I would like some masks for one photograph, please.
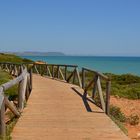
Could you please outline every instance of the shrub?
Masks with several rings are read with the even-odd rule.
[[[119,107],[115,106],[110,106],[110,115],[112,116],[117,120],[121,122],[125,122],[126,121],[126,117],[125,117],[124,113],[122,113]]]
[[[128,118],[129,123],[132,125],[138,125],[139,123],[139,116],[137,114],[133,114],[129,116],[131,117]]]

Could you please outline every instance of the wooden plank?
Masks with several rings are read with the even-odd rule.
[[[128,140],[127,136],[125,136],[112,120],[99,108],[94,104],[93,104],[89,98],[83,98],[83,91],[80,87],[76,86],[71,86],[73,85],[63,82],[58,81],[60,80],[53,80],[50,78],[42,77],[39,75],[33,74],[33,83],[34,87],[32,93],[28,101],[26,109],[23,111],[22,116],[18,121],[11,134],[12,140],[52,140],[110,140]]]
[[[83,68],[82,69],[82,88],[85,89],[85,72]]]
[[[20,76],[2,85],[2,86],[4,89],[4,91],[17,84],[21,81],[26,74],[26,71],[24,71]]]
[[[7,97],[5,95],[4,100],[5,100],[5,104],[13,113],[14,114],[18,117],[20,117],[20,114],[13,104],[9,101]]]
[[[57,66],[57,77],[59,80],[60,76],[60,66]]]
[[[25,95],[26,101],[28,100],[30,93],[30,77],[28,73],[27,78],[26,91]]]
[[[0,112],[0,134],[3,138],[3,140],[6,135],[6,130],[5,117],[5,101],[4,99],[1,105]]]
[[[0,87],[0,108],[1,108],[4,98],[3,93],[3,89],[4,88]]]
[[[79,68],[76,68],[76,72],[78,80],[79,85],[82,89],[82,84],[80,76],[78,69]]]
[[[76,65],[71,65],[59,64],[46,64],[49,66],[56,66],[65,67],[69,67],[74,68],[79,66]]]
[[[106,80],[110,80],[109,77],[108,77],[105,75],[97,71],[86,68],[83,68],[84,70],[92,72],[96,74],[102,78]]]
[[[65,66],[65,81],[67,78],[67,66]]]
[[[94,82],[94,78],[93,80],[91,80],[87,86],[86,85],[85,92],[87,92],[87,90],[91,87]]]
[[[54,79],[54,65],[52,65],[52,76]]]
[[[97,87],[99,94],[100,99],[102,108],[105,113],[105,104],[103,96],[103,94],[101,86],[100,78],[98,77],[97,83]]]
[[[59,72],[63,80],[65,80],[65,78],[61,69],[62,68],[59,68]]]
[[[39,74],[38,70],[35,64],[34,66],[35,70],[37,73],[38,74]]]
[[[32,69],[29,70],[30,80],[30,91],[31,91],[33,86],[32,85],[33,81],[32,83]]]
[[[16,64],[15,67],[15,71],[14,75],[17,76],[18,76],[18,72]]]
[[[46,70],[46,74],[48,77],[48,65],[46,63],[45,67],[46,65],[46,69],[44,70]]]
[[[6,63],[6,71],[9,72],[9,69]]]
[[[51,78],[52,76],[52,75],[49,67],[47,67],[48,72],[50,76]]]
[[[75,71],[74,69],[73,71],[67,79],[66,81],[69,82],[73,75]]]
[[[106,114],[109,115],[110,109],[109,111],[110,101],[110,97],[111,85],[111,81],[108,81],[106,84]]]
[[[20,111],[22,111],[24,107],[25,95],[26,91],[27,79],[27,73],[24,77],[24,78],[19,84],[19,88],[18,101],[18,107]]]

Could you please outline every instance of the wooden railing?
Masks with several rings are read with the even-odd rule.
[[[96,71],[86,68],[82,68],[82,70],[81,77],[78,70],[78,66],[76,65],[71,65],[47,64],[34,64],[32,68],[35,73],[40,74],[46,76],[48,76],[52,78],[55,78],[63,80],[69,83],[71,79],[73,84],[77,84],[84,89],[84,94],[88,93],[88,91],[89,89],[93,91],[91,97],[93,100],[95,99],[96,91],[98,91],[99,97],[101,103],[101,107],[106,114],[109,115],[109,104],[110,96],[111,80],[105,75]],[[87,72],[93,74],[92,79],[91,81],[87,80],[86,79],[86,75],[85,75]],[[102,81],[105,82],[105,94],[102,89],[101,84]],[[69,75],[66,74],[70,73],[69,74]],[[81,80],[82,78],[82,82]],[[69,68],[71,69],[68,69]]]
[[[110,95],[111,81],[108,77],[103,74],[93,70],[85,68],[82,68],[82,88],[84,89],[84,93],[86,96],[89,89],[91,90],[89,91],[92,91],[91,95],[90,95],[93,100],[95,99],[96,93],[98,90],[98,95],[101,103],[101,107],[106,114],[109,115],[109,105]],[[92,74],[91,78],[92,77],[91,81],[87,80],[89,81],[86,81],[86,73],[91,74]],[[103,92],[101,84],[101,79],[104,82],[105,86],[105,91],[106,89],[105,93]],[[87,85],[85,84],[88,83]]]
[[[21,65],[14,64],[8,63],[0,63],[0,68],[8,72],[14,76],[16,77],[12,80],[0,86],[0,135],[4,137],[6,133],[5,115],[6,109],[8,108],[15,116],[16,117],[20,117],[20,115],[24,107],[24,105],[28,98],[32,89],[32,74],[30,70],[30,73],[28,73],[26,68],[25,68]],[[18,104],[16,105],[8,99],[8,97],[3,93],[7,90],[17,84],[18,84]]]
[[[0,63],[0,68],[5,70],[11,74],[12,75],[17,77],[11,81],[7,83],[2,85],[0,88],[0,106],[1,110],[0,115],[0,123],[1,127],[0,132],[3,136],[5,133],[5,126],[4,117],[5,109],[5,105],[18,117],[20,116],[20,112],[21,112],[24,106],[24,103],[28,98],[32,89],[32,72],[44,76],[50,77],[50,78],[62,80],[66,82],[76,84],[82,88],[83,88],[84,92],[84,96],[87,96],[88,92],[92,90],[92,94],[90,94],[91,99],[94,101],[97,94],[98,92],[98,96],[100,100],[102,110],[108,115],[109,115],[109,107],[110,95],[111,81],[108,77],[103,74],[96,71],[85,68],[82,68],[82,72],[80,74],[77,65],[69,65],[49,64],[44,64],[26,63],[22,64],[4,63]],[[5,95],[4,92],[15,84],[19,84],[18,101],[18,106],[16,107],[11,103]],[[102,82],[104,86],[104,90],[102,90]],[[86,76],[89,72],[90,76]],[[90,77],[93,79],[85,79]]]
[[[33,72],[38,73],[36,74],[40,74],[44,76],[48,76],[49,77],[63,80],[69,83],[78,84],[81,88],[82,86],[81,79],[79,73],[78,66],[76,65],[67,65],[51,64],[34,64],[32,67]]]
[[[21,73],[22,68],[23,68],[21,64],[15,63],[17,64],[11,63],[0,63],[0,69],[6,70],[8,72],[12,75],[17,76]]]

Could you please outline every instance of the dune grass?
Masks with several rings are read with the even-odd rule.
[[[111,95],[113,95],[129,99],[140,99],[140,78],[139,76],[131,75],[133,74],[128,74],[118,75],[110,74],[111,78],[112,85],[111,88]]]
[[[6,62],[19,63],[27,63],[25,62],[29,63],[27,62],[33,62],[33,61],[28,59],[24,59],[20,57],[13,54],[8,54],[0,53],[0,62]]]

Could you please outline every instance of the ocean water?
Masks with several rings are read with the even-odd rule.
[[[83,67],[85,67],[96,70],[102,72],[112,73],[117,74],[124,74],[128,73],[140,76],[140,57],[104,57],[86,56],[22,56],[23,58],[27,58],[35,61],[39,60],[44,61],[51,64],[71,64],[78,65],[80,70]]]

